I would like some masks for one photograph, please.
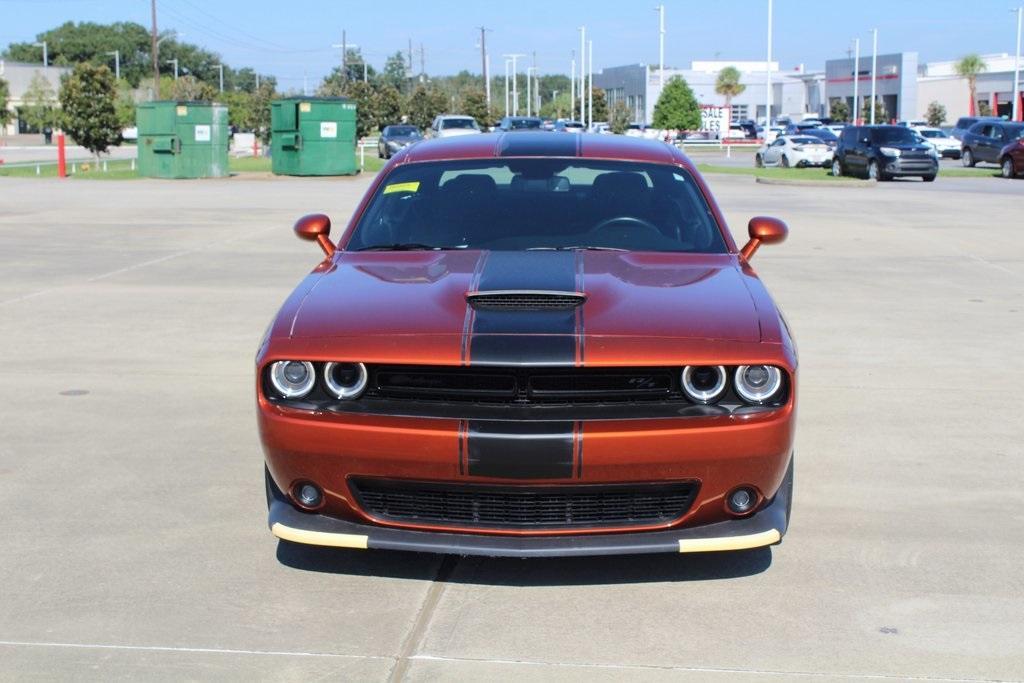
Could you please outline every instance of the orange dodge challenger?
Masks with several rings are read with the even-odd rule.
[[[265,456],[270,530],[281,540],[314,545],[516,557],[736,550],[778,543],[788,527],[792,493],[797,355],[787,324],[749,263],[760,244],[783,241],[788,228],[775,218],[754,217],[746,245],[738,249],[704,181],[681,151],[660,142],[616,136],[521,132],[423,141],[396,154],[375,179],[336,244],[329,237],[331,222],[325,215],[307,215],[294,226],[299,237],[318,242],[326,256],[289,296],[268,330],[255,358],[258,425]]]

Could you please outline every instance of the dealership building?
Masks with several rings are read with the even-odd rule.
[[[44,66],[37,63],[33,64],[0,60],[0,78],[8,83],[9,89],[8,109],[13,113],[12,119],[6,127],[0,126],[0,135],[13,135],[26,132],[31,130],[20,117],[20,110],[26,105],[25,96],[30,89],[33,81],[37,76],[45,81],[53,98],[53,106],[58,106],[56,95],[59,90],[61,77],[71,72],[69,67]]]
[[[936,101],[946,107],[948,124],[955,123],[956,119],[987,108],[1003,116],[1012,117],[1014,57],[1005,53],[981,55],[987,67],[977,78],[977,102],[972,113],[966,79],[956,74],[954,61],[920,63],[916,52],[878,54],[874,74],[876,96],[885,108],[887,120],[906,120],[923,118],[930,102]],[[851,57],[826,61],[823,71],[808,70],[801,65],[791,69],[780,69],[778,62],[771,62],[772,96],[772,119],[787,117],[794,120],[829,115],[833,102],[844,100],[851,111],[861,111],[871,95],[872,57],[868,54],[856,59]],[[702,105],[723,106],[725,98],[715,92],[715,81],[720,70],[731,65],[740,72],[740,82],[746,86],[744,92],[732,99],[732,120],[764,120],[767,96],[767,63],[763,62],[714,60],[692,62],[689,69],[665,68],[664,82],[676,76],[684,78]],[[594,85],[605,90],[609,105],[623,101],[632,113],[634,122],[652,123],[654,107],[662,90],[658,66],[636,64],[607,68],[594,75]],[[1024,92],[1018,92],[1023,101],[1020,110],[1024,114]],[[859,106],[854,108],[855,88]]]

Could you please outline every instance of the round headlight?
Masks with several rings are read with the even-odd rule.
[[[726,372],[724,366],[687,366],[683,369],[681,377],[683,390],[687,397],[696,402],[707,404],[712,403],[720,398],[725,392],[727,381]]]
[[[307,395],[312,389],[315,382],[315,374],[313,366],[309,361],[277,361],[271,366],[270,379],[275,390],[284,398],[297,398]]]
[[[358,397],[366,388],[368,376],[364,363],[340,363],[330,362],[324,366],[324,380],[329,392],[338,399],[353,399]]]
[[[749,403],[760,404],[765,403],[777,396],[782,386],[782,374],[779,368],[773,366],[759,365],[744,365],[737,368],[735,375],[735,389],[742,399]]]

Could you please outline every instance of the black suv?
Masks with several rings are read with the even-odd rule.
[[[979,121],[970,127],[962,139],[962,162],[965,167],[972,167],[978,162],[987,162],[997,164],[1001,163],[1000,152],[1005,146],[1021,137],[1024,130],[1024,124],[1004,121],[998,119]]]
[[[835,151],[832,166],[833,175],[857,175],[880,181],[900,176],[918,176],[927,182],[933,181],[938,173],[939,163],[934,148],[928,145],[913,131],[906,127],[889,125],[849,126],[843,129]]]

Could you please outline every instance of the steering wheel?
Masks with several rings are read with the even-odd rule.
[[[646,220],[633,216],[627,216],[623,215],[609,218],[601,221],[589,230],[590,235],[605,230],[611,226],[619,224],[642,228],[660,237],[663,237],[661,230],[654,224]]]

